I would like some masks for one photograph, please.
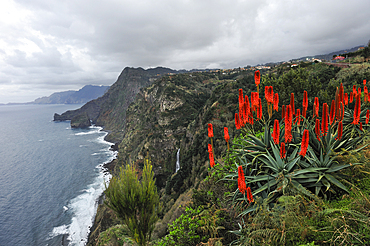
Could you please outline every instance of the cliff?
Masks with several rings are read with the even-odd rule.
[[[103,96],[89,102],[79,109],[68,111],[60,115],[55,113],[54,117],[54,121],[61,121],[70,120],[77,116],[86,114],[93,124],[106,127],[104,128],[110,131],[108,139],[113,142],[121,142],[125,128],[126,110],[131,102],[135,99],[136,94],[139,92],[140,88],[145,87],[153,83],[158,78],[168,73],[176,73],[176,71],[161,67],[152,69],[132,68],[126,67],[121,73],[116,81]]]
[[[119,152],[116,164],[120,166],[133,161],[142,167],[144,157],[149,154],[155,175],[157,185],[164,206],[162,222],[157,227],[155,234],[160,237],[165,233],[168,222],[173,220],[183,212],[176,200],[190,188],[196,186],[207,174],[208,164],[207,143],[207,123],[212,122],[214,126],[221,129],[225,126],[229,127],[231,136],[233,132],[234,117],[233,113],[237,108],[238,100],[236,96],[239,88],[253,88],[254,82],[252,74],[239,71],[239,72],[231,74],[214,73],[210,72],[180,74],[162,77],[149,86],[141,88],[135,99],[126,110],[126,118],[123,137],[119,147]],[[92,246],[102,227],[99,223],[107,225],[104,214],[105,212],[108,220],[110,215],[104,209],[100,208],[98,218],[95,222],[96,226],[89,240]],[[215,132],[215,139],[220,139],[214,142],[216,154],[224,152],[226,147],[223,137],[223,132]],[[180,170],[175,174],[176,154],[180,147]],[[189,201],[189,196],[187,196],[185,203]],[[175,212],[165,214],[170,210]]]

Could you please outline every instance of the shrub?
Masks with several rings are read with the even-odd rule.
[[[154,174],[149,160],[145,159],[141,180],[139,180],[137,172],[134,166],[128,164],[123,168],[121,167],[118,177],[113,177],[108,187],[105,192],[107,198],[105,202],[107,206],[116,212],[118,216],[128,228],[130,236],[140,245],[146,245],[150,240],[155,224],[158,219],[157,215],[159,211],[159,198],[155,184]]]

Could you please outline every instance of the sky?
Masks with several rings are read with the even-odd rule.
[[[79,89],[86,85],[112,85],[125,67],[153,68],[159,66],[175,69],[214,68],[233,68],[288,60],[304,56],[323,54],[367,44],[370,38],[370,0],[311,0],[307,1],[287,0],[100,0],[0,0],[0,103],[19,102],[29,102],[39,97],[48,96],[54,92]]]

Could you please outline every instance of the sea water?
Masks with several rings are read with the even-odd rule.
[[[82,105],[1,105],[0,110],[0,246],[45,245],[73,245],[86,245],[87,237],[97,209],[97,202],[102,193],[111,175],[103,171],[103,164],[113,160],[117,153],[110,151],[111,143],[104,141],[105,134],[100,127],[92,127],[85,129],[70,129],[70,122],[52,122],[54,113],[60,113],[80,107]]]

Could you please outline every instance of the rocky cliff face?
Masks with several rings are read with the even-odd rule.
[[[223,139],[223,127],[228,126],[231,137],[234,133],[234,115],[238,102],[238,89],[251,87],[255,88],[253,76],[241,73],[231,74],[211,73],[206,72],[202,73],[186,73],[162,77],[146,87],[138,88],[138,93],[125,112],[124,132],[119,148],[118,158],[116,162],[118,166],[133,162],[141,166],[146,155],[150,156],[158,188],[160,192],[164,206],[164,212],[168,211],[180,195],[190,188],[195,186],[206,175],[209,164],[208,159],[207,144],[209,140],[207,136],[207,123],[213,123],[215,130],[215,142],[214,140],[216,158],[221,158],[220,153],[226,153],[226,145]],[[112,100],[111,108],[106,108],[107,115],[104,119],[108,122],[114,118],[113,109],[118,107]],[[163,219],[163,225],[158,230],[157,235],[163,234],[169,220],[174,220],[173,216],[164,216],[168,219]],[[180,147],[180,169],[175,174],[176,155]],[[99,214],[98,218],[103,218],[95,223],[103,223],[104,219],[104,215]],[[93,234],[89,240],[95,240],[97,235]],[[124,101],[120,101],[121,108]]]
[[[147,69],[147,70],[140,68],[130,68],[126,67],[119,76],[117,80],[102,97],[91,101],[87,103],[82,107],[80,109],[68,111],[60,115],[55,113],[54,118],[55,121],[59,121],[70,120],[75,117],[87,114],[89,118],[94,124],[103,126],[112,133],[109,136],[111,141],[116,142],[122,140],[122,137],[125,130],[125,126],[126,110],[130,103],[133,102],[140,88],[148,86],[165,74],[177,72],[173,70],[164,68]]]

